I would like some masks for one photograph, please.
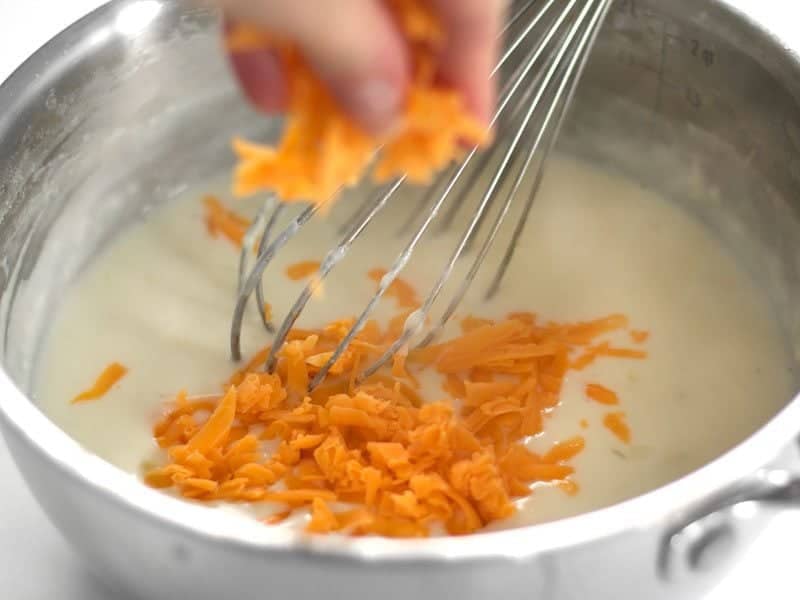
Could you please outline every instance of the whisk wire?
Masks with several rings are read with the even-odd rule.
[[[588,54],[583,50],[591,43],[595,23],[604,13],[604,8],[608,6],[610,0],[600,0],[597,10],[579,42],[572,57],[560,77],[560,83],[541,125],[538,129],[533,143],[529,146],[525,160],[504,203],[493,224],[492,228],[450,303],[437,322],[419,345],[423,346],[432,342],[452,316],[470,287],[490,250],[524,182],[529,168],[547,135],[546,146],[538,162],[533,189],[528,196],[522,215],[513,234],[521,234],[540,185],[547,159],[553,148],[572,96],[578,84],[581,72],[585,65]],[[489,293],[498,288],[503,275],[498,272],[492,282]],[[572,33],[576,34],[587,14],[582,14]],[[512,251],[519,238],[513,237],[505,254]],[[547,127],[554,118],[558,124],[552,128]],[[566,96],[566,102],[560,102]]]
[[[331,271],[345,256],[354,242],[358,239],[372,220],[387,204],[390,199],[405,181],[405,177],[401,177],[384,193],[379,193],[373,201],[373,205],[347,233],[342,243],[328,253],[322,262],[316,276],[308,283],[292,307],[277,333],[266,362],[266,369],[271,370],[274,366],[279,348],[283,345],[290,330],[306,305]]]
[[[537,65],[550,43],[563,25],[571,10],[578,0],[570,0],[566,9],[532,48],[513,71],[500,93],[500,101],[492,123],[494,127],[506,110],[509,104],[519,91],[522,84],[528,82],[527,86],[522,92],[522,96],[516,104],[511,107],[511,112],[505,124],[499,124],[503,129],[499,137],[503,137],[507,130],[512,133],[515,124],[515,120],[523,110],[531,96],[540,86],[544,71],[542,70],[534,74],[532,80],[528,80],[532,70]],[[466,188],[471,190],[481,177],[483,171],[495,156],[499,154],[502,148],[502,144],[496,144],[486,152],[480,165],[472,174]],[[449,229],[464,203],[453,203],[442,222],[440,232]],[[550,3],[542,8],[537,17],[541,16],[550,7]],[[511,58],[510,54],[506,53],[501,60],[499,65]],[[530,33],[531,27],[526,27],[525,31],[520,35],[525,36]]]
[[[265,220],[265,216],[270,204],[271,197],[266,199],[258,211],[255,218],[246,231],[243,237],[240,251],[238,267],[238,276],[237,293],[241,293],[247,272],[250,256],[250,250],[257,241]]]
[[[234,310],[231,331],[231,356],[234,361],[241,361],[241,333],[246,305],[249,298],[261,281],[264,270],[277,253],[281,249],[289,242],[312,217],[334,200],[336,194],[322,202],[309,205],[276,237],[274,241],[265,248],[263,253],[258,256],[254,267],[241,287]]]
[[[280,204],[274,196],[271,198],[272,210],[270,217],[266,222],[259,243],[257,251],[257,256],[261,256],[264,252],[268,244],[271,234],[285,206],[282,202]],[[266,312],[266,305],[264,291],[263,280],[260,280],[256,288],[256,301],[258,310],[265,327],[269,333],[274,333],[275,328]]]
[[[501,56],[498,62],[490,74],[493,78],[500,70],[512,57],[518,48],[526,41],[527,37],[542,21],[546,17],[550,9],[560,0],[548,0],[545,4],[541,6],[535,15],[520,33],[507,48]],[[515,16],[517,20],[523,16],[525,12],[531,8],[533,3],[527,3],[509,22],[504,30],[504,32],[511,28],[515,23]],[[566,14],[573,6],[575,2],[570,2],[570,4],[564,12]]]
[[[508,268],[513,259],[515,251],[528,220],[532,208],[544,177],[546,158],[551,154],[557,140],[568,110],[576,93],[581,76],[584,71],[590,55],[589,51],[593,46],[600,31],[600,27],[612,4],[612,0],[601,0],[587,31],[587,36],[582,41],[582,45],[576,56],[579,60],[576,69],[573,58],[571,80],[566,98],[561,105],[560,112],[543,155],[544,159],[539,162],[531,188],[504,254],[485,295],[485,299],[491,299],[499,290]],[[570,79],[570,75],[566,75],[564,84]]]
[[[425,219],[387,273],[381,278],[376,291],[365,308],[351,327],[342,341],[338,345],[329,359],[323,366],[312,380],[309,387],[312,390],[322,382],[330,370],[362,328],[390,286],[396,279],[407,263],[422,238],[438,214],[442,206],[457,183],[459,178],[477,152],[474,148],[468,155],[451,179],[443,193],[436,201]]]

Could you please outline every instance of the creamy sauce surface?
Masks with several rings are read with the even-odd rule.
[[[790,397],[790,375],[784,343],[771,315],[768,301],[704,227],[666,201],[632,183],[562,157],[553,161],[500,294],[486,303],[483,299],[486,281],[478,280],[456,316],[500,317],[511,311],[534,311],[545,320],[574,321],[621,313],[629,315],[633,327],[650,331],[647,361],[603,359],[583,371],[569,371],[560,406],[545,420],[545,432],[529,442],[533,449],[546,449],[555,441],[582,434],[587,449],[573,461],[580,492],[573,497],[554,487],[539,486],[512,519],[493,527],[515,526],[551,520],[603,507],[646,492],[688,473],[733,447],[767,421]],[[64,297],[48,338],[38,374],[38,402],[51,419],[88,449],[133,475],[140,475],[143,464],[161,460],[151,434],[152,423],[175,393],[186,388],[190,394],[214,393],[236,367],[229,360],[228,335],[235,294],[238,252],[227,240],[210,238],[202,221],[201,189],[148,217],[146,221],[128,231],[94,262]],[[357,314],[376,287],[365,274],[374,267],[389,267],[405,241],[396,231],[416,205],[413,197],[397,197],[326,282],[323,298],[312,301],[298,325],[313,326]],[[298,260],[321,259],[339,237],[338,227],[358,204],[340,208],[328,219],[315,219],[278,257],[264,279],[267,298],[281,319],[305,283],[289,281],[283,271]],[[449,231],[425,241],[402,276],[422,292],[432,285],[456,242],[467,208]],[[601,423],[609,409],[585,398],[585,384],[598,382],[618,392],[634,436],[630,445],[621,444]],[[121,361],[131,372],[101,400],[71,406],[70,399],[89,385],[110,361]],[[245,320],[245,348],[248,354],[269,341],[252,307]],[[482,275],[487,280],[500,256],[491,253]],[[235,206],[252,213],[259,202],[252,200]],[[625,333],[614,340],[627,347],[635,346]],[[392,300],[385,302],[379,312],[394,315]],[[237,507],[258,516],[265,507]],[[441,400],[442,392],[434,386],[429,397]]]

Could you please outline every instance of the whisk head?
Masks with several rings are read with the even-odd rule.
[[[592,47],[612,0],[527,0],[516,3],[502,33],[507,41],[493,75],[502,81],[497,111],[492,121],[497,139],[488,150],[472,149],[460,164],[449,169],[421,194],[397,232],[406,238],[403,248],[378,284],[377,290],[331,355],[309,383],[312,390],[319,385],[375,311],[378,303],[412,258],[424,236],[432,230],[452,230],[463,207],[466,194],[479,196],[440,273],[417,309],[407,319],[403,331],[376,360],[361,371],[361,379],[371,376],[408,345],[423,346],[433,341],[451,317],[471,286],[514,206],[518,217],[485,293],[488,299],[497,293],[517,248],[543,177],[545,163],[552,149]],[[245,236],[239,267],[239,284],[230,337],[232,359],[241,360],[241,336],[245,310],[254,293],[264,328],[275,336],[264,368],[271,370],[290,330],[323,282],[406,183],[403,177],[376,190],[357,206],[340,229],[341,241],[326,254],[315,277],[307,284],[279,326],[275,327],[265,309],[262,277],[280,250],[299,233],[312,217],[334,200],[307,206],[280,231],[275,231],[285,205],[269,197]],[[466,260],[468,265],[460,281],[451,282],[457,264]],[[248,270],[250,253],[255,244],[257,251],[254,265]],[[434,305],[444,308],[431,320]],[[346,196],[336,202],[347,203]]]

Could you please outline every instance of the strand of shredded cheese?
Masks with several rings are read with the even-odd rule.
[[[102,397],[121,379],[127,374],[128,370],[126,367],[117,362],[111,362],[100,374],[92,386],[74,397],[71,402],[74,404],[98,399]]]

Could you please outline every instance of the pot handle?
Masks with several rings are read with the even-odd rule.
[[[800,474],[786,469],[761,469],[734,487],[707,500],[680,516],[675,524],[662,537],[659,550],[658,568],[660,576],[667,580],[674,580],[687,570],[692,572],[707,570],[708,560],[718,560],[721,554],[731,553],[735,545],[735,512],[738,506],[749,512],[747,505],[753,503],[766,507],[783,508],[800,508]]]

